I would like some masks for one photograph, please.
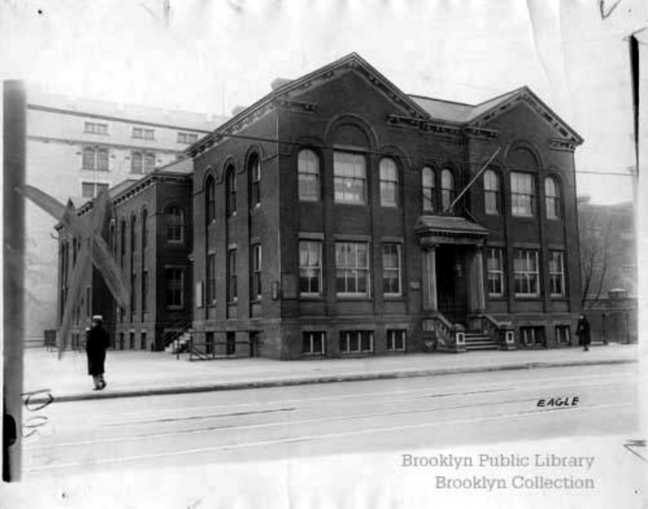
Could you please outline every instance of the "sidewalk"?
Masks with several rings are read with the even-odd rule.
[[[638,345],[611,344],[607,346],[596,345],[587,353],[579,348],[529,351],[493,351],[458,354],[435,353],[363,358],[284,361],[256,358],[189,362],[184,354],[177,360],[176,356],[165,352],[111,351],[107,353],[106,370],[107,388],[103,391],[92,391],[92,379],[87,374],[86,356],[84,352],[66,352],[60,361],[56,351],[47,351],[42,348],[25,350],[24,365],[24,392],[48,389],[57,401],[66,401],[253,388],[438,375],[503,370],[585,365],[620,364],[637,362],[640,351]]]

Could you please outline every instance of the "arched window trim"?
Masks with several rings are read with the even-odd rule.
[[[445,211],[455,199],[455,174],[453,170],[447,167],[442,170],[440,175],[441,181],[441,190],[440,194],[441,198],[441,210]],[[449,174],[450,182],[446,182],[445,176]]]
[[[421,188],[422,210],[424,212],[428,212],[432,213],[435,211],[436,203],[436,172],[432,166],[424,166],[421,171]],[[426,182],[426,176],[429,176],[429,182]]]
[[[235,167],[231,165],[226,170],[225,177],[226,187],[225,185],[226,195],[226,214],[229,218],[237,214],[237,179]]]
[[[248,167],[249,183],[249,198],[250,208],[255,208],[261,206],[261,160],[257,153],[255,153],[250,156]]]
[[[546,219],[556,220],[561,219],[562,215],[561,206],[561,186],[558,179],[554,176],[547,176],[544,180],[545,204]]]
[[[390,157],[384,157],[379,161],[380,177],[380,202],[382,207],[399,207],[399,189],[400,191],[399,180],[398,165],[394,159]]]

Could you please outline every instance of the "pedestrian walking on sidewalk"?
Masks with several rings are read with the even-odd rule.
[[[104,328],[102,324],[103,318],[99,315],[92,316],[92,326],[87,336],[86,349],[88,364],[88,374],[93,377],[94,385],[94,390],[103,390],[107,385],[104,378],[106,351],[109,345],[109,337],[108,333]]]
[[[591,342],[591,335],[590,324],[585,315],[581,314],[579,318],[576,334],[579,338],[579,345],[584,347],[585,352],[589,350],[589,345]]]

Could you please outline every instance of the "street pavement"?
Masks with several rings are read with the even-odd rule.
[[[635,363],[490,371],[379,380],[162,395],[151,397],[56,402],[37,410],[49,423],[23,442],[25,497],[32,496],[29,507],[344,507],[482,507],[644,507],[645,449],[629,449],[630,440],[644,437],[640,408],[640,377]],[[483,466],[477,461],[481,452],[496,457],[571,457],[593,456],[595,465],[578,467],[545,465]],[[593,479],[595,488],[522,489],[512,485],[516,475]],[[493,492],[485,488],[441,488],[440,476],[450,479],[477,477],[504,478],[509,488]],[[443,463],[421,467],[408,465],[404,455],[438,459],[442,456],[473,457],[472,465],[459,468]],[[21,490],[11,492],[18,499]]]
[[[124,351],[108,351],[106,366],[107,388],[103,391],[92,391],[92,380],[86,373],[86,358],[83,352],[67,351],[60,360],[56,352],[43,349],[25,349],[23,392],[46,391],[59,401],[195,392],[294,385],[318,383],[369,380],[506,370],[529,369],[545,367],[632,363],[638,360],[640,353],[638,345],[611,344],[606,346],[595,346],[588,352],[575,348],[541,350],[483,351],[460,354],[432,353],[360,358],[281,361],[257,358],[199,361],[189,362],[187,354],[179,356],[162,352]]]

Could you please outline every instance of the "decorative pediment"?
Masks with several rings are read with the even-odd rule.
[[[555,141],[562,141],[575,147],[583,142],[583,139],[526,86],[516,90],[498,97],[474,107],[472,113],[472,117],[468,123],[468,127],[481,127],[485,126],[491,122],[519,105],[525,104],[531,109],[543,120],[559,133],[559,137]]]

